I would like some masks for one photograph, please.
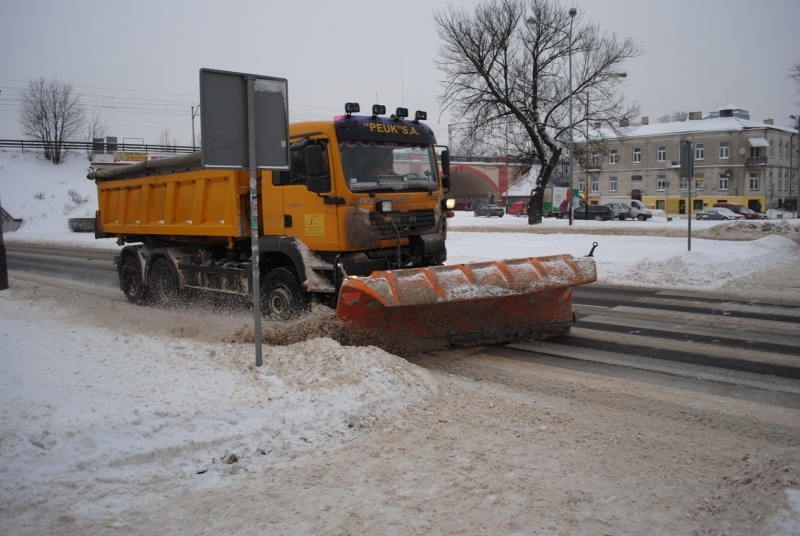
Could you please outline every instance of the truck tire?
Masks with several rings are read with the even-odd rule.
[[[141,267],[138,259],[131,255],[125,255],[122,260],[120,265],[119,274],[120,286],[127,299],[132,303],[139,305],[146,303],[149,294],[148,289],[144,284],[141,272]]]
[[[297,278],[288,268],[275,268],[267,273],[264,279],[262,291],[263,308],[267,315],[278,320],[289,320],[299,317],[308,311],[310,303],[307,296],[303,291]]]
[[[157,260],[150,269],[149,280],[149,285],[151,297],[154,304],[163,307],[173,307],[178,304],[180,292],[177,275],[174,267],[170,261],[162,257]]]

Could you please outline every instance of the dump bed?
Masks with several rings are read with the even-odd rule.
[[[98,232],[107,235],[135,236],[156,235],[207,237],[207,242],[249,237],[248,195],[249,189],[249,171],[237,169],[201,168],[198,153],[186,155],[113,168],[92,171],[88,178],[95,180],[97,184],[99,210],[97,217]]]

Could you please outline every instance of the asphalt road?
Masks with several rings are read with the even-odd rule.
[[[681,291],[589,285],[575,288],[573,300],[578,322],[569,335],[538,342],[475,348],[472,353],[475,358],[508,359],[577,370],[729,396],[787,407],[800,408],[800,302],[747,299],[733,295],[693,291]],[[10,277],[43,277],[66,284],[73,282],[112,289],[118,285],[113,252],[106,250],[19,244],[6,244]]]

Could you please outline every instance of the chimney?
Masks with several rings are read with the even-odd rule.
[[[694,112],[690,112],[689,115],[689,119],[690,121],[697,120],[701,120],[702,118],[702,112],[700,111],[696,111]]]
[[[647,116],[642,116],[641,119],[641,125],[649,125],[649,117]]]
[[[774,120],[772,119],[766,119],[762,122],[767,125],[774,125]]]

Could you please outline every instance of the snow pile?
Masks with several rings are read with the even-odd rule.
[[[426,371],[375,347],[347,348],[326,337],[286,346],[264,346],[262,368],[255,368],[252,344],[203,342],[192,339],[155,336],[144,333],[125,337],[103,326],[81,325],[67,308],[52,307],[52,303],[28,300],[24,290],[0,292],[0,320],[3,352],[0,403],[2,478],[0,501],[7,508],[34,514],[33,507],[59,511],[116,510],[168,489],[193,489],[218,483],[239,473],[251,473],[274,467],[309,452],[330,449],[351,436],[354,430],[372,425],[386,413],[421,400],[437,389]]]
[[[12,217],[24,220],[19,231],[38,232],[68,232],[68,218],[94,217],[97,207],[95,183],[85,178],[91,164],[85,154],[69,153],[64,163],[57,166],[44,159],[41,154],[10,149],[0,149],[0,201],[2,205]]]

